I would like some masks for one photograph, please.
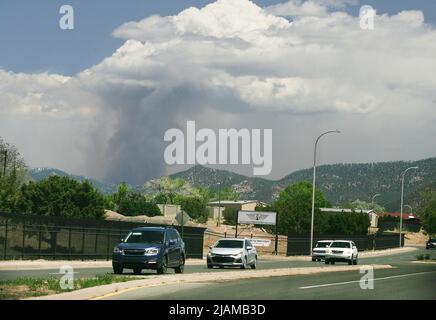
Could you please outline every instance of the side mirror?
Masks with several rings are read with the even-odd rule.
[[[247,246],[246,249],[248,250],[252,250],[254,248],[251,246]]]
[[[176,244],[176,241],[174,240],[170,240],[169,243],[170,246],[172,246]]]
[[[213,247],[210,245],[208,247],[211,251]]]
[[[120,241],[122,244],[124,242],[124,238],[121,238]]]

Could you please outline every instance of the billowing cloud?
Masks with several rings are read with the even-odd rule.
[[[183,127],[187,120],[198,120],[204,126],[262,126],[266,128],[278,127],[276,116],[292,117],[295,125],[291,130],[307,130],[306,136],[311,136],[326,124],[340,127],[345,120],[347,128],[360,127],[359,134],[368,134],[368,151],[374,134],[378,134],[386,122],[421,118],[420,133],[427,137],[435,133],[434,124],[436,120],[435,106],[436,32],[432,26],[426,24],[421,11],[404,11],[392,16],[377,15],[374,30],[361,30],[358,18],[341,11],[343,6],[354,1],[291,1],[264,9],[247,0],[219,0],[202,8],[189,8],[174,16],[151,16],[137,22],[127,22],[114,30],[113,35],[126,41],[119,49],[100,63],[72,77],[47,74],[17,74],[0,70],[0,112],[3,118],[18,119],[25,114],[53,119],[66,118],[80,122],[74,129],[81,143],[72,150],[65,146],[65,152],[79,152],[83,157],[74,170],[117,182],[125,180],[136,184],[165,172],[166,166],[163,161],[163,134],[168,128]],[[288,161],[277,161],[276,175],[304,165],[306,158],[302,158],[289,167]],[[292,156],[279,147],[280,158],[285,159]],[[295,143],[294,150],[303,149],[302,145]],[[395,157],[399,154],[394,149],[389,156]],[[423,154],[426,145],[421,148],[417,154]],[[358,147],[365,153],[365,144]],[[286,135],[284,124],[280,132]]]

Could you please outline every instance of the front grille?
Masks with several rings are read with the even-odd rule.
[[[144,254],[144,250],[142,249],[125,249],[124,251],[124,255],[137,256],[145,255]]]
[[[333,250],[332,253],[338,254],[342,254],[343,252],[344,251]]]
[[[214,256],[213,259],[214,262],[223,263],[232,263],[234,262],[234,258],[229,256]]]

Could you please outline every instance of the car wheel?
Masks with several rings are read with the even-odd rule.
[[[335,261],[330,261],[330,264],[334,265],[335,263]]]
[[[325,262],[325,264],[329,264],[329,260],[326,259]]]
[[[354,260],[352,255],[351,258],[348,262],[349,265],[352,265]]]
[[[257,256],[251,266],[251,269],[256,269],[257,267]]]
[[[314,262],[318,260],[312,257],[312,262]]]
[[[213,267],[213,265],[209,264],[207,264],[207,268],[210,269],[214,268]]]
[[[168,260],[167,256],[166,255],[163,259],[162,264],[157,270],[157,273],[160,274],[165,274],[167,272]]]
[[[113,267],[114,274],[122,274],[123,272],[123,267]]]
[[[180,258],[179,262],[179,266],[175,268],[175,273],[183,273],[184,271],[185,260],[183,255],[181,255]]]
[[[245,256],[243,264],[240,268],[242,269],[246,269],[247,267],[247,259]]]
[[[141,274],[142,270],[141,268],[134,268],[133,271],[135,275],[137,275]]]
[[[353,265],[357,265],[358,263],[358,257],[357,255],[354,261],[353,260]]]

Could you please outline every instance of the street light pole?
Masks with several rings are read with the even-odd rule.
[[[416,166],[414,167],[410,167],[403,171],[401,175],[402,184],[401,185],[401,200],[400,215],[400,219],[399,238],[399,247],[401,247],[402,241],[402,227],[403,205],[404,187],[404,178],[407,171],[414,169],[418,169],[418,167]]]
[[[409,216],[410,219],[410,216],[413,216],[413,210],[412,206],[408,205],[404,205],[404,207],[408,207],[410,211]]]
[[[218,188],[219,193],[218,196],[219,208],[218,217],[217,226],[219,227],[221,224],[221,198],[220,194],[221,190],[221,184],[222,183],[218,182],[219,190]]]
[[[312,188],[313,186],[312,194],[312,198],[311,219],[311,226],[310,247],[310,251],[309,255],[313,254],[312,253],[313,245],[313,239],[314,219],[315,198],[316,174],[316,165],[317,145],[320,138],[327,134],[332,133],[340,133],[340,131],[338,130],[331,130],[325,132],[318,136],[315,143],[314,150],[313,172],[313,179]]]

